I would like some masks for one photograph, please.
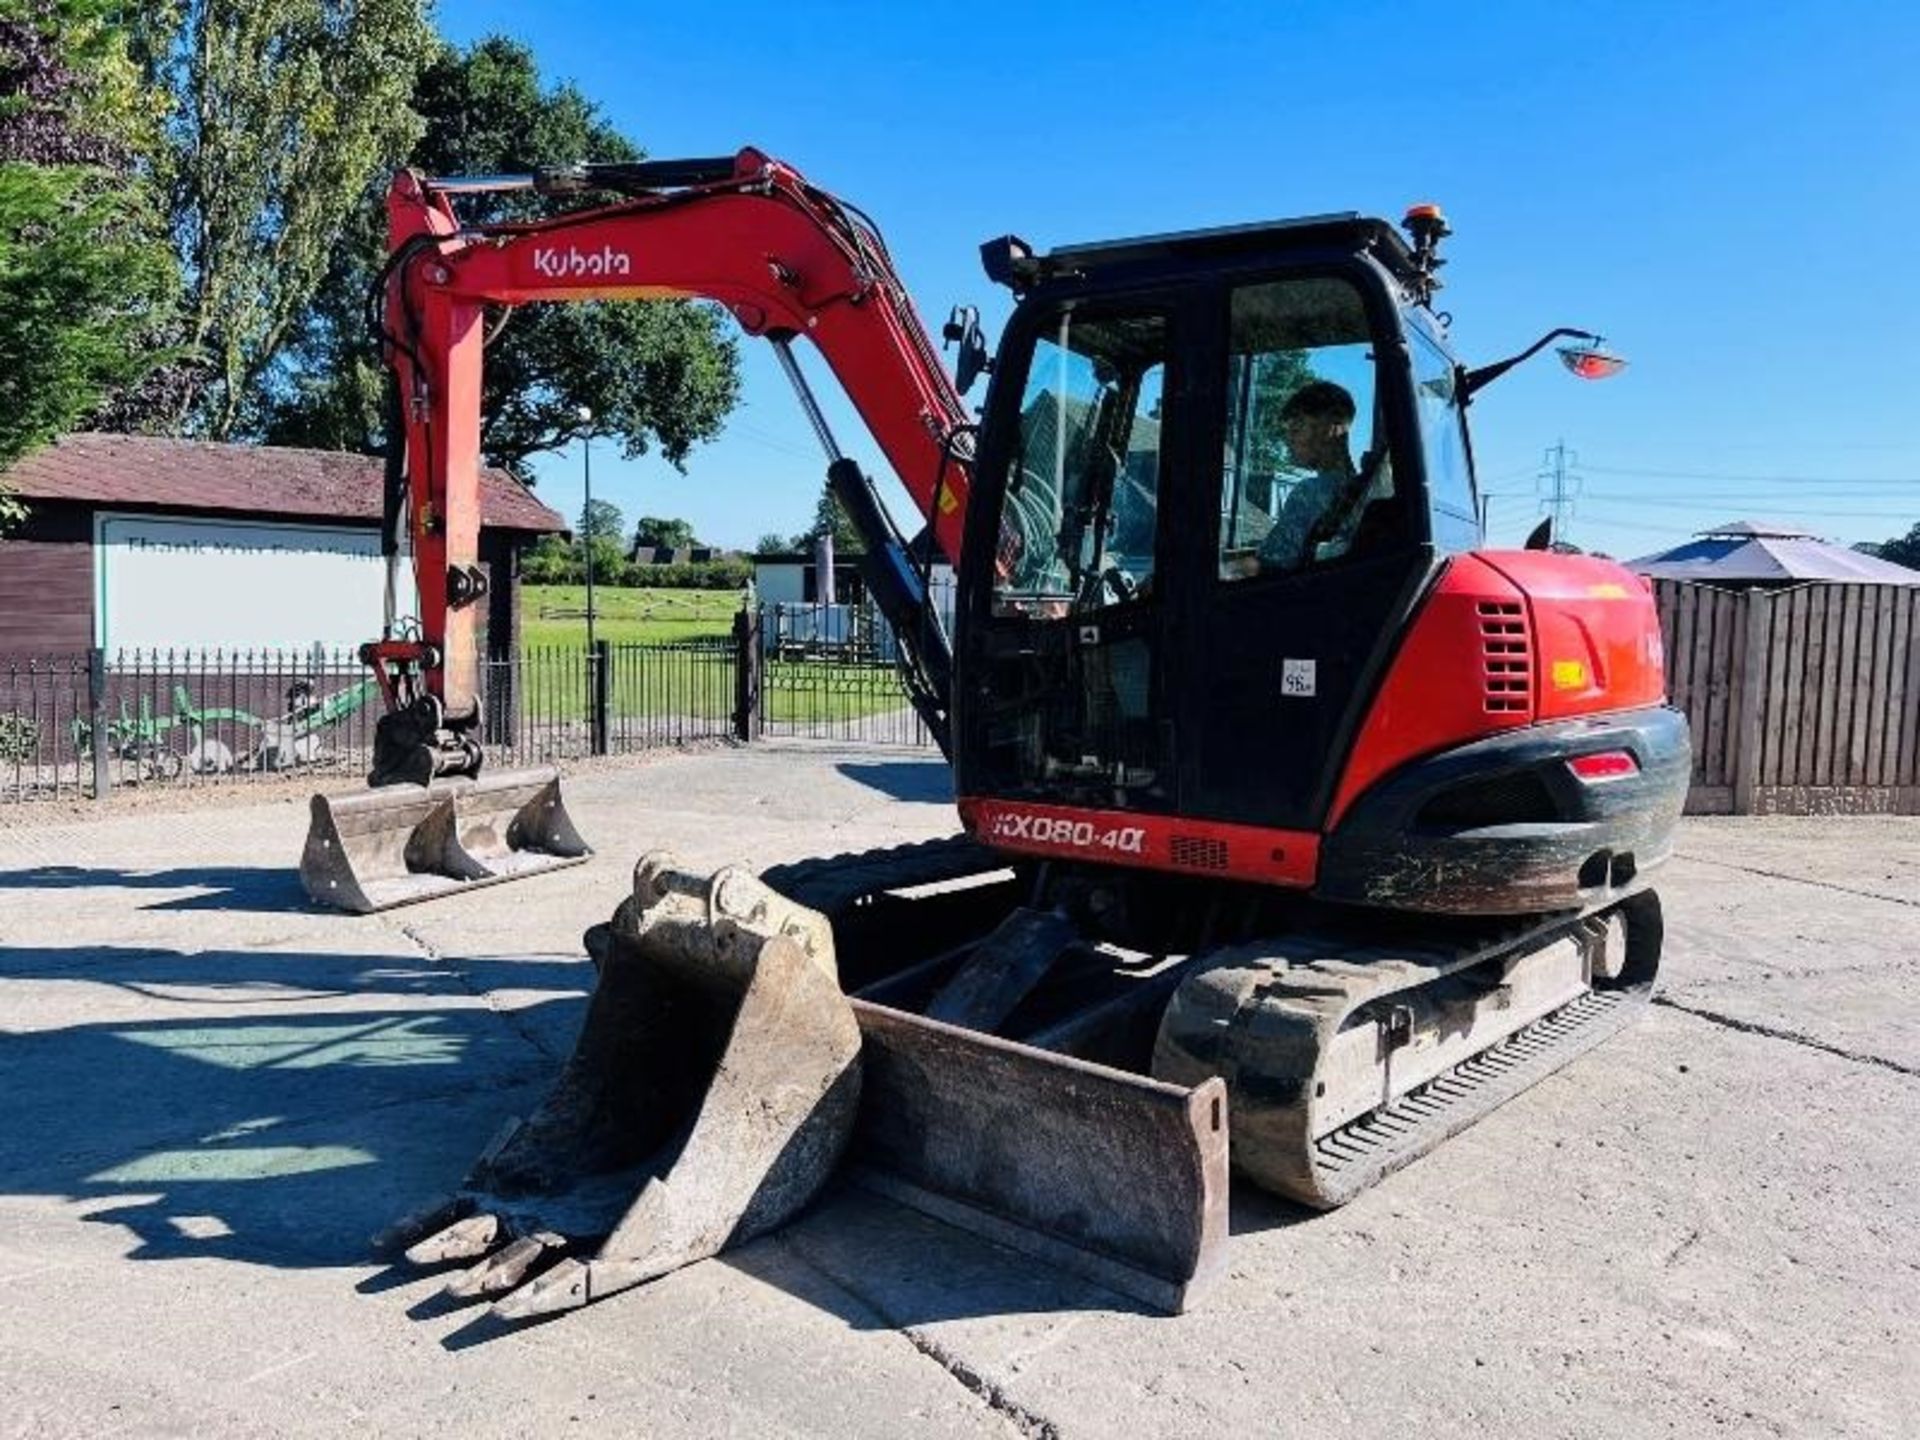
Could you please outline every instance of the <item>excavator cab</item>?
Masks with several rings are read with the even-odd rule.
[[[1473,548],[1479,534],[1466,436],[1442,324],[1422,303],[1428,279],[1396,232],[1380,221],[1347,216],[1059,250],[1016,271],[1023,293],[994,367],[967,534],[981,561],[963,564],[959,664],[976,678],[956,694],[960,792],[1133,814],[1309,830],[1317,825],[1368,689],[1439,557]]]

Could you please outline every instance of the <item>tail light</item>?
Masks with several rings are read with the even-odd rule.
[[[1622,778],[1636,774],[1639,770],[1638,762],[1631,752],[1623,750],[1612,750],[1574,757],[1567,762],[1570,769],[1577,778],[1586,783],[1593,783]]]

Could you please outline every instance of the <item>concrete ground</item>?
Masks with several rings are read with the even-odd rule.
[[[1196,1312],[1170,1320],[858,1191],[843,1191],[783,1233],[553,1323],[505,1330],[439,1301],[436,1284],[368,1263],[365,1237],[419,1199],[450,1187],[505,1113],[523,1112],[570,1046],[590,979],[579,931],[611,912],[642,849],[669,845],[692,865],[774,861],[946,832],[946,771],[931,759],[775,745],[668,757],[573,778],[569,803],[601,853],[585,867],[359,920],[313,911],[293,878],[306,812],[293,794],[251,805],[216,794],[181,812],[0,815],[0,1431],[19,1435],[560,1434],[574,1426],[640,1435],[1565,1435],[1914,1435],[1920,1417],[1920,821],[1689,820],[1664,883],[1670,930],[1664,997],[1649,1019],[1338,1213],[1316,1216],[1237,1190],[1227,1275]]]

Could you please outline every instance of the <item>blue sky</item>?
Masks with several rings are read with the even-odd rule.
[[[1818,5],[1297,3],[842,4],[620,5],[584,0],[442,0],[442,29],[461,43],[498,31],[530,43],[550,77],[572,79],[654,156],[722,154],[749,143],[780,156],[875,216],[930,327],[958,300],[981,304],[994,331],[1007,306],[978,272],[977,243],[1012,230],[1038,246],[1350,208],[1396,217],[1413,200],[1439,200],[1455,227],[1443,300],[1468,363],[1498,358],[1556,323],[1599,330],[1633,362],[1621,379],[1580,385],[1547,360],[1515,372],[1484,393],[1472,417],[1494,541],[1515,544],[1539,516],[1536,475],[1547,447],[1562,439],[1581,461],[1573,540],[1623,556],[1650,552],[1727,518],[1776,518],[1847,543],[1902,533],[1920,517],[1920,302],[1911,278],[1920,217],[1920,6],[1853,0]],[[748,345],[743,402],[722,438],[694,454],[684,475],[657,461],[619,462],[604,441],[594,455],[595,489],[627,512],[686,516],[706,540],[737,546],[808,524],[824,466],[770,353]],[[540,463],[542,497],[571,515],[580,501],[578,450]],[[841,444],[880,468],[850,407],[831,409]]]

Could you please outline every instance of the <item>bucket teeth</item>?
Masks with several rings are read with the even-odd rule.
[[[507,1233],[499,1215],[481,1212],[459,1220],[409,1247],[405,1252],[405,1259],[415,1266],[428,1267],[455,1261],[469,1260],[487,1254]]]
[[[550,1231],[520,1237],[471,1268],[453,1277],[443,1289],[450,1298],[470,1299],[504,1294],[520,1284],[537,1268],[560,1256],[567,1244],[564,1238]]]
[[[493,1304],[492,1313],[500,1319],[515,1321],[537,1318],[583,1307],[597,1296],[591,1291],[589,1265],[577,1259],[567,1259]]]
[[[454,1299],[501,1295],[496,1312],[505,1319],[552,1313],[656,1278],[778,1226],[810,1201],[833,1172],[851,1135],[859,1097],[861,1036],[851,1004],[839,988],[831,928],[823,917],[781,897],[742,869],[690,876],[657,854],[636,869],[633,897],[589,937],[599,974],[579,1039],[548,1093],[531,1113],[502,1127],[470,1171],[460,1197],[428,1205],[385,1233],[415,1266],[479,1260],[445,1287]]]
[[[356,913],[367,913],[580,862],[592,854],[568,815],[560,794],[558,771],[551,766],[430,783],[388,785],[345,796],[315,795],[311,802],[311,824],[299,869],[309,896],[321,904]]]
[[[400,1253],[426,1237],[442,1230],[473,1212],[475,1205],[474,1197],[464,1194],[454,1194],[437,1198],[415,1209],[375,1234],[369,1243],[376,1255],[387,1256]]]

